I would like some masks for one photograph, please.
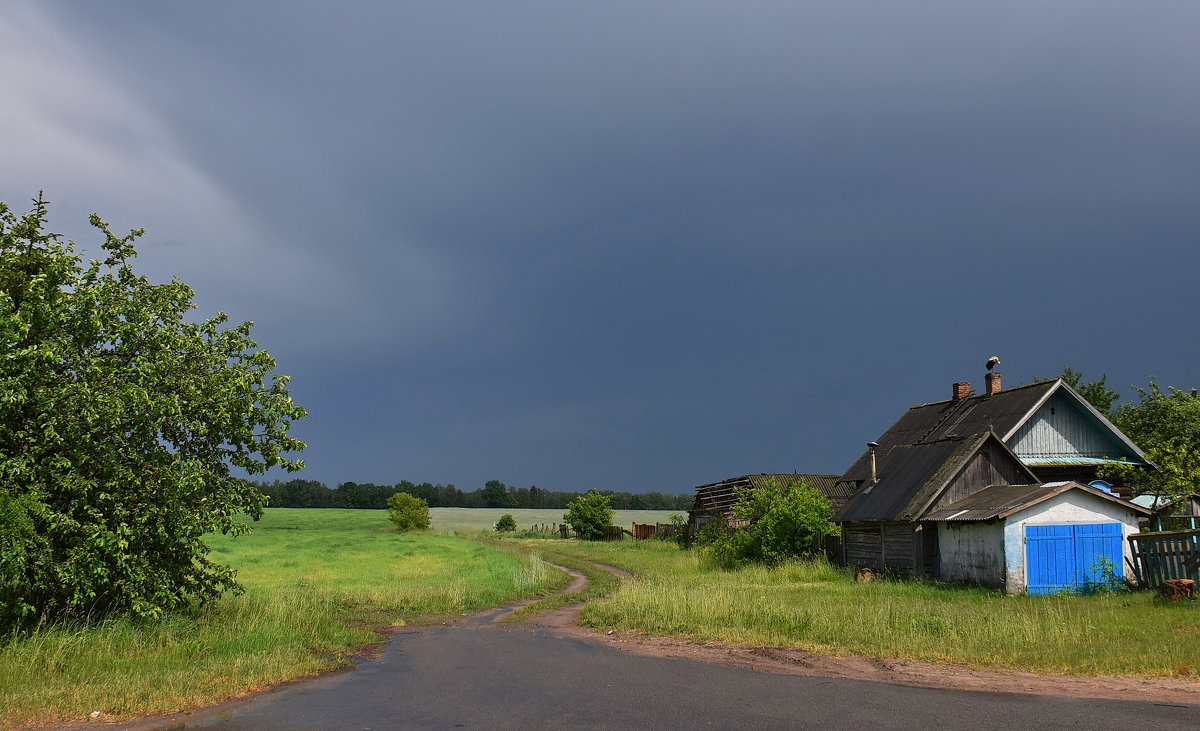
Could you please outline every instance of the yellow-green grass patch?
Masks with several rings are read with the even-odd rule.
[[[565,542],[556,549],[581,558],[621,566],[635,575],[609,598],[588,604],[580,618],[589,626],[730,642],[791,647],[824,653],[956,662],[979,667],[1077,675],[1131,675],[1197,677],[1200,672],[1200,606],[1192,602],[1164,603],[1148,592],[1087,596],[1011,596],[981,588],[940,586],[919,580],[855,583],[848,573],[820,561],[799,561],[775,568],[751,567],[727,572],[705,566],[697,555],[660,542],[645,541],[638,544]]]
[[[412,622],[424,616],[455,616],[544,592],[562,579],[539,560],[516,547],[505,552],[451,536],[394,533],[384,511],[270,509],[249,536],[211,536],[212,558],[236,567],[247,594],[225,598],[193,614],[180,614],[159,622],[115,620],[84,628],[51,627],[0,642],[0,727],[83,719],[94,710],[110,718],[179,711],[348,663],[353,651],[380,640],[373,628]]]

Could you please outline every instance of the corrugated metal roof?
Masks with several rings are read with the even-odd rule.
[[[1169,502],[1169,499],[1164,497],[1150,494],[1136,496],[1130,501],[1136,504],[1149,509],[1154,509]]]
[[[1005,390],[992,396],[978,395],[957,401],[949,400],[913,406],[890,428],[876,440],[880,446],[876,454],[883,454],[899,445],[915,445],[944,439],[950,436],[973,435],[992,430],[1001,435],[1006,434],[1016,427],[1059,383],[1058,379]],[[869,452],[864,452],[841,477],[842,481],[864,482],[870,478]]]
[[[964,522],[983,521],[1006,517],[1057,495],[1073,490],[1081,490],[1100,498],[1119,504],[1135,512],[1149,515],[1151,511],[1143,507],[1118,498],[1100,489],[1077,482],[1059,482],[1039,485],[999,485],[991,486],[946,506],[933,510],[921,519],[929,521]]]
[[[897,445],[914,445],[951,437],[980,433],[990,429],[1003,439],[1011,436],[1055,392],[1067,394],[1099,429],[1111,432],[1114,439],[1128,447],[1131,453],[1142,456],[1140,449],[1064,382],[1060,378],[1008,389],[991,396],[974,395],[965,399],[941,401],[913,406],[875,442],[880,445],[876,452],[881,455]],[[842,482],[863,484],[870,477],[869,452],[864,452],[840,478]],[[1069,466],[1103,464],[1108,462],[1075,462],[1073,457],[1023,458],[1026,464],[1044,466]]]
[[[1022,461],[1031,466],[1060,466],[1116,464],[1145,465],[1145,461],[1128,459],[1113,459],[1101,457],[1066,456],[1051,456],[1025,455]]]
[[[966,437],[950,437],[926,443],[896,445],[877,457],[878,482],[873,485],[865,485],[834,519],[839,522],[914,520],[918,517],[916,513],[923,508],[979,448],[989,438],[997,438],[990,432]]]

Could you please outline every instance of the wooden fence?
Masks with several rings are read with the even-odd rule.
[[[619,526],[609,525],[604,528],[604,535],[599,539],[604,541],[615,540],[620,540],[626,535],[634,535],[630,531]],[[550,532],[557,532],[560,538],[565,539],[574,538],[578,538],[577,533],[571,528],[569,524],[562,523]],[[539,530],[536,524],[534,530]]]
[[[625,529],[620,526],[611,525],[604,528],[605,532],[601,540],[621,540],[625,535],[640,540],[657,537],[672,537],[678,529],[676,525],[669,523],[643,524],[633,523],[633,530]],[[547,534],[558,534],[560,538],[566,539],[578,537],[574,530],[566,523],[558,524],[535,524],[531,526],[531,532]]]
[[[1158,532],[1168,531],[1191,530],[1200,529],[1200,517],[1194,516],[1153,516],[1150,521],[1150,530]]]
[[[635,539],[642,540],[659,537],[660,538],[666,538],[674,536],[681,526],[671,523],[639,524],[635,522],[633,525],[632,535]]]
[[[1133,566],[1139,585],[1148,588],[1160,587],[1163,581],[1174,579],[1190,579],[1200,582],[1200,529],[1153,532],[1133,534],[1128,537],[1133,558]]]

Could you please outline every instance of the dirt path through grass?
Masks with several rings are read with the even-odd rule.
[[[933,663],[859,656],[835,657],[782,647],[735,645],[717,642],[700,643],[679,637],[660,637],[613,630],[601,631],[579,626],[579,613],[587,602],[577,602],[526,617],[522,624],[531,629],[550,629],[560,634],[592,639],[639,655],[700,661],[765,672],[815,677],[853,679],[913,687],[978,692],[991,692],[1188,704],[1200,704],[1200,683],[1178,678],[1081,677],[981,670],[955,663]],[[590,583],[580,570],[549,564],[574,576],[574,581],[562,594],[582,594]],[[632,578],[630,573],[617,567],[594,562],[586,562],[622,581]],[[513,612],[505,612],[497,621],[510,616]]]
[[[519,729],[542,726],[561,728],[715,724],[719,727],[774,728],[792,724],[800,714],[824,729],[907,728],[917,716],[933,725],[949,725],[971,717],[976,728],[997,730],[1036,724],[1049,728],[1083,727],[1121,729],[1137,723],[1158,728],[1189,728],[1200,707],[1194,683],[1148,679],[1084,679],[978,672],[966,668],[861,658],[832,658],[776,648],[728,646],[581,628],[577,623],[582,597],[597,598],[598,582],[611,589],[630,575],[618,569],[569,559],[573,566],[555,566],[574,578],[566,590],[531,604],[507,606],[478,613],[449,624],[405,627],[374,656],[361,659],[354,671],[332,673],[184,716],[148,719],[116,727],[144,729],[186,728],[237,731],[265,728],[452,727]]]

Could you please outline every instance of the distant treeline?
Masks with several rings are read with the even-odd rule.
[[[578,497],[579,493],[544,490],[537,487],[519,488],[508,486],[497,480],[488,481],[483,487],[467,493],[451,484],[447,485],[402,481],[394,485],[345,482],[332,489],[323,483],[311,480],[295,479],[288,481],[252,482],[269,500],[269,507],[319,508],[387,509],[386,499],[396,492],[404,492],[427,501],[430,507],[465,507],[566,509],[568,503]],[[610,498],[611,508],[621,510],[690,510],[693,500],[692,494],[671,495],[658,492],[634,493],[601,490]]]

